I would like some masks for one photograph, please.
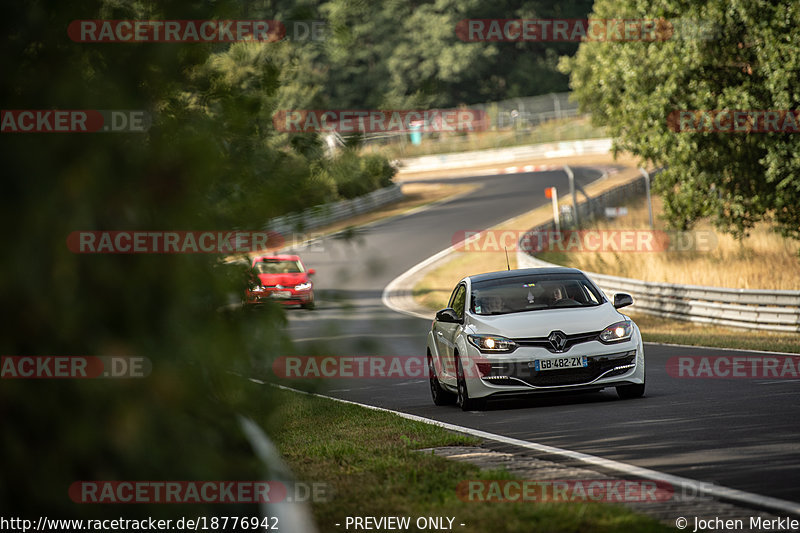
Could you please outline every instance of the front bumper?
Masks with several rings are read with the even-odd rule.
[[[580,349],[575,348],[563,353],[551,353],[541,348],[521,347],[510,354],[486,355],[475,349],[469,352],[471,360],[468,364],[475,370],[466,374],[470,397],[477,398],[494,395],[541,393],[565,391],[575,391],[644,383],[645,367],[642,343],[630,341],[614,345],[607,345],[597,342],[588,343]],[[587,357],[587,366],[535,371],[534,361],[564,357],[583,357]]]
[[[258,291],[248,291],[245,300],[245,305],[262,305],[268,302],[273,302],[285,305],[303,305],[314,301],[313,289],[304,290],[284,289],[266,289]]]

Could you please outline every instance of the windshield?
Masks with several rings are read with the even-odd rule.
[[[300,273],[304,271],[299,260],[273,260],[269,259],[257,262],[254,266],[256,273],[263,274]]]
[[[584,275],[574,273],[564,274],[545,274],[503,278],[472,283],[470,309],[475,315],[491,315],[559,308],[599,306],[603,301],[603,297]]]

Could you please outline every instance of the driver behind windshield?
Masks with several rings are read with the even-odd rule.
[[[503,299],[495,295],[488,295],[486,296],[482,296],[476,299],[475,309],[478,314],[491,314],[504,311]]]
[[[552,296],[552,300],[553,304],[554,304],[566,298],[564,291],[561,286],[558,286],[553,289]]]

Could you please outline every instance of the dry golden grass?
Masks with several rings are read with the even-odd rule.
[[[492,253],[470,252],[460,253],[456,252],[452,260],[432,271],[416,284],[413,290],[413,296],[417,302],[428,308],[437,310],[445,307],[453,289],[458,281],[467,276],[477,274],[507,269],[505,254],[499,253]],[[508,257],[511,269],[516,268],[516,253],[510,252]]]
[[[759,224],[748,238],[738,241],[729,235],[716,232],[709,223],[703,222],[692,231],[715,232],[716,244],[711,251],[623,252],[575,253],[549,252],[536,255],[541,259],[589,271],[651,281],[748,289],[780,289],[795,290],[800,289],[800,243],[787,240],[769,229],[767,224]],[[646,203],[643,198],[634,204],[629,204],[629,215],[613,220],[601,221],[592,225],[592,229],[645,229],[649,227]],[[660,197],[653,197],[655,230],[663,230],[666,226],[659,216],[663,211]]]

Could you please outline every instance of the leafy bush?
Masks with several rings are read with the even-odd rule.
[[[383,156],[377,155],[360,156],[352,150],[343,150],[333,158],[326,161],[318,167],[319,171],[318,179],[329,180],[335,183],[337,195],[342,198],[351,199],[368,193],[391,184],[395,170]]]

